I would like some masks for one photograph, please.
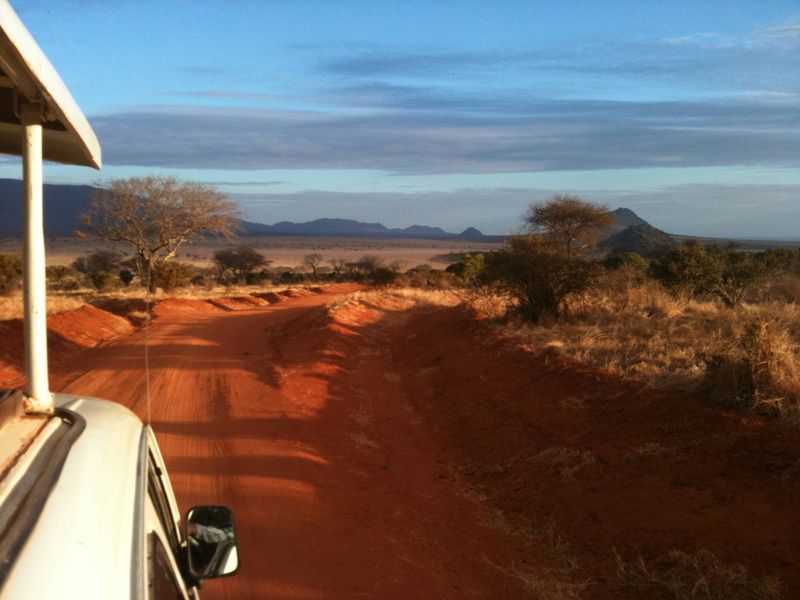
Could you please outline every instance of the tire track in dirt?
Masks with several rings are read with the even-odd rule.
[[[483,526],[474,502],[458,495],[432,432],[415,413],[390,349],[409,317],[401,310],[367,310],[348,321],[331,320],[323,305],[336,297],[331,293],[299,298],[266,308],[237,312],[163,314],[149,331],[153,424],[182,509],[198,503],[228,503],[236,513],[241,543],[242,571],[235,577],[207,583],[203,598],[394,598],[399,599],[518,598],[526,596],[517,575],[520,565],[542,564],[542,554],[526,540]],[[115,399],[144,417],[143,331],[100,349],[87,350],[53,372],[53,390]]]

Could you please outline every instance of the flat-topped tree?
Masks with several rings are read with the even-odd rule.
[[[566,299],[586,290],[593,283],[595,266],[589,259],[599,233],[614,222],[606,208],[574,196],[557,195],[545,202],[532,204],[524,218],[526,231],[521,235],[509,237],[504,247],[485,256],[485,264],[477,280],[482,283],[495,285],[513,300],[516,312],[533,321],[538,321],[545,314],[556,317],[564,312]]]
[[[152,273],[158,265],[174,257],[181,245],[193,238],[204,235],[234,236],[239,226],[239,212],[235,204],[214,188],[204,184],[180,181],[172,177],[149,176],[112,180],[94,195],[87,213],[83,215],[83,222],[91,232],[109,241],[121,242],[134,246],[139,274],[151,292],[155,292],[155,282]]]
[[[585,255],[593,249],[599,235],[612,226],[614,221],[606,207],[586,201],[577,196],[560,194],[543,203],[535,203],[531,204],[524,218],[529,233],[548,239],[561,248],[561,252],[568,257],[581,256]]]

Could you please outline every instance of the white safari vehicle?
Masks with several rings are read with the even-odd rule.
[[[0,494],[0,598],[25,600],[62,598],[101,599],[184,599],[197,597],[196,586],[201,579],[233,574],[239,565],[231,512],[224,507],[196,507],[189,511],[187,523],[183,525],[153,432],[125,407],[109,401],[81,397],[57,396],[54,416],[26,416],[22,410],[22,392],[0,392],[0,412],[3,424],[0,434],[0,467],[3,473]]]
[[[100,169],[100,146],[91,128],[54,69],[7,2],[0,0],[0,152],[22,156],[25,217],[23,234],[24,264],[23,282],[26,384],[24,390],[0,390],[0,600],[77,599],[197,599],[201,580],[234,574],[239,561],[232,514],[225,506],[201,506],[190,509],[183,524],[153,432],[125,407],[105,400],[51,394],[48,387],[42,169],[42,159]]]

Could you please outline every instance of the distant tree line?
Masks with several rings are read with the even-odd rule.
[[[732,246],[724,247],[685,243],[649,259],[630,252],[600,258],[596,242],[613,222],[606,208],[572,195],[558,195],[545,202],[531,204],[525,216],[521,233],[509,237],[503,248],[487,253],[467,253],[451,257],[453,261],[445,270],[422,264],[407,269],[371,254],[354,261],[310,252],[294,267],[276,265],[250,245],[231,245],[214,252],[212,268],[203,268],[177,260],[179,249],[199,236],[232,237],[237,232],[238,214],[233,204],[209,186],[159,177],[114,180],[96,195],[83,221],[88,232],[129,249],[127,257],[116,250],[100,249],[65,265],[47,267],[48,286],[53,290],[69,291],[89,287],[102,291],[135,285],[168,291],[191,285],[254,285],[278,283],[353,281],[373,284],[441,288],[463,288],[506,296],[512,312],[532,321],[558,317],[567,312],[571,300],[605,283],[612,277],[633,282],[654,281],[684,300],[718,298],[725,306],[736,307],[771,281],[771,293],[796,299],[800,272],[800,250],[781,248],[751,253]],[[0,294],[8,295],[21,288],[22,262],[18,255],[0,253]]]
[[[556,196],[546,202],[531,205],[525,219],[522,233],[509,237],[503,248],[481,255],[466,255],[447,269],[458,277],[459,284],[508,297],[511,312],[535,322],[545,317],[558,318],[568,310],[569,300],[605,284],[614,272],[616,282],[642,283],[646,280],[657,282],[680,299],[719,299],[726,307],[735,307],[769,288],[769,293],[776,299],[797,301],[800,290],[800,249],[776,248],[760,252],[743,251],[732,244],[726,247],[685,243],[647,259],[635,253],[614,254],[601,259],[597,251],[597,239],[613,223],[607,209],[573,196]]]

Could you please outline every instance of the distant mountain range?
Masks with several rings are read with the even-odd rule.
[[[402,229],[390,229],[379,223],[364,223],[354,220],[324,218],[302,223],[282,222],[270,225],[245,221],[241,222],[244,235],[332,235],[337,236],[415,238],[492,240],[471,226],[460,233],[449,233],[438,227],[415,225]],[[48,237],[70,237],[80,228],[80,215],[87,212],[92,195],[97,191],[96,187],[58,184],[44,184],[45,209],[44,222],[45,232]],[[21,238],[23,220],[22,181],[12,179],[0,179],[0,237]]]
[[[87,210],[90,199],[96,188],[88,186],[44,184],[45,212],[45,233],[51,237],[62,237],[71,236],[80,225],[80,215]],[[20,238],[22,234],[23,220],[23,194],[21,181],[12,179],[0,179],[0,237]]]
[[[245,221],[241,222],[244,235],[287,235],[446,239],[491,242],[502,242],[506,236],[486,236],[476,228],[470,227],[459,233],[449,233],[438,227],[415,225],[405,228],[388,228],[380,223],[366,223],[348,219],[322,218],[302,223],[282,222],[270,225]],[[731,241],[744,248],[756,250],[782,245],[799,246],[799,242],[748,240],[734,240],[715,238],[693,238],[666,233],[652,226],[628,208],[618,208],[610,213],[616,223],[608,230],[599,247],[606,253],[637,252],[644,256],[654,255],[675,244],[691,239],[704,244],[724,244]],[[71,237],[80,227],[80,215],[86,212],[96,188],[89,186],[44,184],[45,208],[45,234],[50,237]],[[21,238],[23,218],[22,181],[13,179],[0,179],[0,237]]]
[[[286,221],[270,225],[242,221],[245,235],[304,235],[319,236],[323,235],[365,237],[425,238],[430,239],[475,239],[480,240],[486,237],[478,230],[471,227],[458,234],[447,232],[438,227],[415,225],[402,229],[396,228],[390,229],[379,223],[366,223],[348,219],[322,218],[307,222],[297,223]]]

